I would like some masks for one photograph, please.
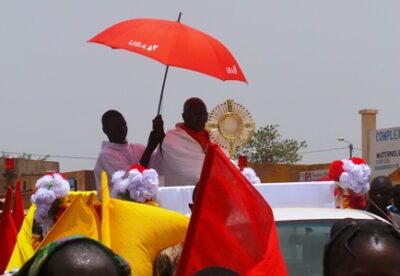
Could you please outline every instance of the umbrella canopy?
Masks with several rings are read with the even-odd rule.
[[[106,29],[88,41],[103,44],[115,49],[125,49],[148,57],[167,65],[161,94],[160,103],[161,104],[162,95],[169,66],[179,67],[203,73],[217,78],[223,80],[234,80],[247,82],[245,77],[239,65],[231,53],[221,42],[209,35],[193,28],[180,22],[180,13],[178,21],[144,18],[146,19],[131,19],[116,24]]]

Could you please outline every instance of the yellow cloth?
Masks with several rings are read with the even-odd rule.
[[[84,235],[93,239],[99,240],[97,221],[95,215],[90,206],[88,206],[84,200],[82,195],[75,198],[70,205],[64,212],[58,220],[52,227],[46,236],[45,236],[40,245],[39,248],[46,246],[50,242],[73,235],[78,235],[76,234]]]
[[[100,220],[94,206],[99,203],[95,192],[71,192],[64,202],[71,202],[68,207],[41,242],[38,249],[57,239],[76,234],[81,234],[100,241],[125,259],[131,265],[132,275],[145,276],[152,275],[153,263],[159,251],[183,241],[188,227],[189,219],[180,213],[160,208],[155,206],[110,198],[106,173],[102,172],[102,193],[101,218]],[[19,269],[36,252],[31,243],[33,221],[35,208],[33,204],[24,220],[20,233],[17,238],[17,243],[7,269],[15,268]]]
[[[74,201],[77,197],[82,197],[87,204],[90,205],[95,204],[93,205],[100,204],[100,202],[97,197],[97,191],[75,191],[73,192],[69,192],[69,194],[64,198],[63,203],[70,203]]]
[[[76,226],[74,227],[74,231],[98,239],[98,234],[96,235],[93,231],[97,232],[98,225],[101,225],[93,206],[95,204],[99,204],[95,191],[88,192],[70,192],[64,200],[65,203],[72,203],[64,212],[57,222],[37,248],[33,246],[32,228],[36,209],[36,205],[32,204],[25,217],[21,228],[18,234],[16,246],[14,248],[13,253],[7,266],[7,272],[15,268],[18,269],[22,267],[22,265],[34,255],[36,249],[61,236],[68,235],[68,230],[62,229],[72,222],[77,219],[84,222],[80,229]],[[90,229],[90,225],[92,225],[96,224],[96,227]],[[74,203],[76,198],[80,198],[79,202]],[[59,223],[61,225],[55,228]],[[93,218],[96,221],[92,221]]]
[[[105,174],[102,174],[102,202],[103,208],[102,229],[102,233],[101,237],[110,242],[112,250],[126,259],[131,267],[132,275],[145,276],[152,275],[153,267],[153,263],[159,251],[183,241],[185,236],[189,221],[187,217],[179,213],[146,204],[127,201],[110,198],[108,191],[107,178]],[[103,244],[108,244],[104,240]],[[105,217],[108,216],[108,221]]]
[[[101,208],[102,212],[101,227],[101,232],[100,238],[102,243],[106,246],[110,248],[111,248],[110,233],[110,218],[109,209],[110,195],[108,187],[108,179],[107,175],[105,171],[101,171],[101,192],[102,204]]]
[[[17,236],[17,241],[7,267],[6,271],[10,271],[14,269],[18,269],[33,255],[35,250],[32,245],[32,229],[36,207],[35,205],[31,205],[26,216],[25,217],[21,228]]]

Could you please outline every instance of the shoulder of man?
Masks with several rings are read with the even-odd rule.
[[[166,135],[164,139],[164,143],[166,141],[172,140],[178,138],[191,138],[189,134],[183,129],[178,127],[174,128],[176,129],[171,129],[166,132]]]

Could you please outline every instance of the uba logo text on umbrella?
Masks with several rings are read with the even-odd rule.
[[[139,41],[131,40],[128,43],[128,45],[135,47],[144,49],[148,51],[155,51],[158,47],[159,46],[155,44],[149,45],[148,45],[145,43]]]
[[[227,74],[237,74],[237,70],[235,65],[231,66],[233,67],[226,67],[226,70]]]

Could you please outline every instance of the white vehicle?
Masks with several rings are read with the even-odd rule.
[[[333,223],[339,219],[350,218],[365,220],[383,219],[373,214],[364,211],[351,209],[317,208],[273,208],[273,211],[278,231],[280,246],[290,276],[310,276],[323,275],[323,257],[324,247],[330,238],[330,230]]]
[[[336,209],[333,193],[335,182],[331,181],[317,182],[275,183],[254,185],[260,193],[267,201],[273,210],[279,236],[281,250],[290,276],[294,275],[305,276],[323,275],[323,266],[322,268],[324,246],[330,240],[330,230],[333,223],[339,219],[350,218],[365,220],[383,219],[373,214],[363,211],[351,209]],[[176,211],[185,214],[189,213],[188,203],[192,203],[192,198],[193,186],[185,186],[181,187],[161,187],[158,191],[158,201],[161,207]]]

